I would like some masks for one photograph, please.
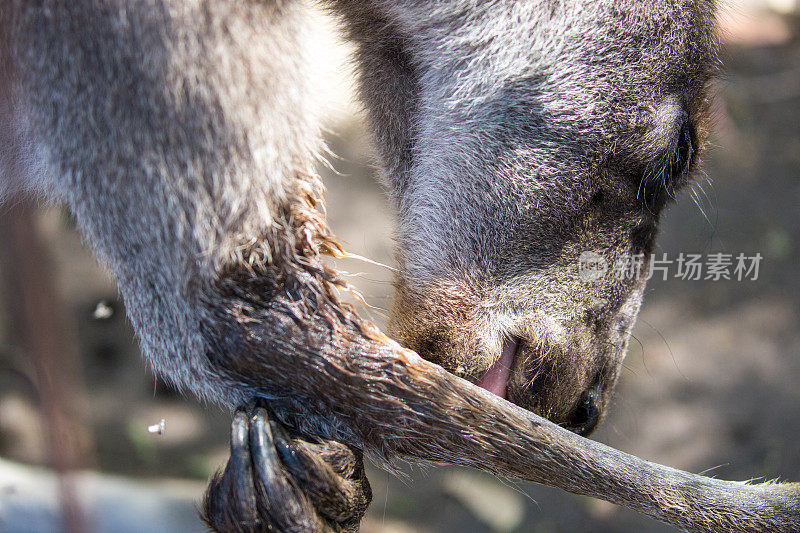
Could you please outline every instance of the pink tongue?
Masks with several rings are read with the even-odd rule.
[[[500,397],[505,398],[507,385],[516,352],[518,345],[518,340],[515,338],[509,338],[504,341],[501,355],[495,363],[491,365],[484,375],[476,384]]]

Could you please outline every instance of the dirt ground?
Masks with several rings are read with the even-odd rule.
[[[651,281],[609,417],[593,438],[641,457],[682,469],[729,479],[800,479],[800,279],[798,265],[800,246],[800,48],[796,19],[772,19],[767,38],[729,39],[723,55],[727,73],[721,82],[714,147],[705,162],[708,179],[695,184],[696,203],[688,190],[665,217],[657,251],[673,259],[681,253],[759,253],[763,256],[757,281],[690,281],[675,279]],[[150,480],[170,477],[196,480],[198,498],[202,482],[226,457],[229,414],[175,394],[151,374],[142,361],[112,280],[95,262],[61,209],[51,208],[42,212],[40,222],[57,267],[53,275],[68,311],[67,319],[77,333],[93,451],[89,462],[99,471]],[[530,531],[535,532],[657,532],[671,529],[616,506],[538,486],[495,478],[452,466],[421,470],[409,467],[409,478],[401,480],[371,468],[370,477],[375,496],[363,529],[368,532]],[[371,168],[368,144],[359,117],[342,112],[330,126],[335,173],[325,169],[330,223],[352,251],[383,263],[392,264],[391,214]],[[0,317],[0,457],[35,465],[49,462],[30,363],[12,342],[9,327],[19,304],[4,296]],[[389,270],[350,260],[338,262],[375,308],[367,313],[380,325],[392,294]],[[165,418],[166,432],[161,437],[147,434],[146,426]],[[98,302],[105,302],[112,312],[108,318],[95,318]],[[188,521],[185,530],[198,530],[199,524]]]

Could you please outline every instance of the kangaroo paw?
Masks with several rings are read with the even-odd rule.
[[[265,403],[259,400],[249,407],[242,407],[235,412],[231,428],[231,455],[225,468],[213,477],[203,501],[203,518],[212,529],[225,532],[234,531],[239,532],[283,531],[356,532],[371,499],[371,490],[364,472],[362,455],[358,451],[338,442],[307,439],[292,433],[272,417]]]

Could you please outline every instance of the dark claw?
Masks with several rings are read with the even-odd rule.
[[[312,532],[333,531],[356,532],[371,499],[371,490],[363,468],[361,453],[335,441],[309,441],[291,433],[271,415],[263,401],[257,401],[249,419],[243,407],[235,412],[231,428],[231,456],[224,470],[214,476],[206,493],[203,504],[203,518],[214,531],[234,531],[259,532],[263,531]]]
[[[333,521],[342,522],[354,516],[362,517],[372,499],[371,489],[364,472],[362,455],[343,444],[333,441],[326,441],[320,444],[312,444],[299,439],[292,440],[286,431],[279,423],[271,419],[270,423],[275,446],[282,462],[294,478],[304,486],[307,494],[318,511]]]
[[[213,477],[205,496],[203,504],[203,518],[211,528],[220,531],[253,531],[258,518],[256,494],[252,476],[249,447],[249,426],[246,411],[237,408],[231,426],[231,447],[230,458],[224,470]]]
[[[302,490],[294,486],[278,457],[267,417],[267,411],[262,407],[256,407],[250,422],[250,449],[258,496],[259,515],[268,517],[268,523],[281,526],[277,530],[290,532],[323,531],[327,530]]]
[[[257,518],[256,511],[256,496],[253,481],[249,447],[249,436],[247,414],[242,410],[236,410],[231,427],[231,457],[227,466],[225,476],[234,483],[233,488],[237,496],[234,502],[238,506],[237,513],[248,522],[253,522]]]

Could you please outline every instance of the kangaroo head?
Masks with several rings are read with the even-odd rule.
[[[616,275],[614,266],[630,257],[651,252],[661,211],[698,166],[708,108],[707,89],[716,64],[711,1],[599,1],[557,2],[508,0],[467,6],[455,1],[430,5],[388,3],[358,17],[373,22],[348,28],[357,42],[370,44],[359,51],[363,67],[361,88],[381,150],[382,171],[398,214],[397,251],[400,267],[393,313],[394,336],[420,354],[518,404],[585,435],[598,424],[618,376],[633,323],[641,303],[648,264],[646,259],[640,276]]]

